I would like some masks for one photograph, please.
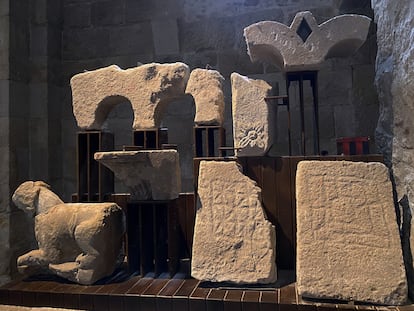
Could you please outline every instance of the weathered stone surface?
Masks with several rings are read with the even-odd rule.
[[[50,186],[42,181],[27,181],[22,183],[14,193],[12,197],[13,201],[17,207],[34,216],[41,213],[48,211],[52,207],[64,203],[57,195],[50,190]]]
[[[194,234],[191,273],[194,278],[201,280],[217,282],[252,283],[270,283],[276,281],[275,246],[275,229],[265,217],[261,204],[261,191],[251,179],[241,173],[241,169],[236,162],[201,161],[199,171],[198,194],[197,209]]]
[[[181,188],[181,182],[179,160],[179,156],[177,150],[143,150],[141,151],[127,151],[99,152],[95,153],[95,159],[113,171],[116,177],[120,179],[130,190],[132,200],[168,200],[178,198]]]
[[[275,125],[277,106],[267,104],[264,98],[270,96],[272,87],[266,82],[262,80],[256,80],[250,79],[237,73],[231,73],[232,97],[233,134],[234,143],[235,151],[236,156],[260,156],[265,155],[274,142],[275,136]]]
[[[397,2],[384,0],[371,0],[372,6],[374,10],[377,27],[377,34],[378,50],[376,62],[376,76],[375,80],[380,104],[379,119],[375,138],[380,150],[385,156],[387,162],[392,168],[395,181],[397,196],[403,216],[404,253],[410,290],[410,298],[414,300],[414,268],[412,259],[414,247],[414,230],[411,218],[414,212],[414,158],[413,154],[414,144],[414,125],[413,121],[414,109],[413,95],[414,85],[414,34],[411,30],[414,17],[413,2],[406,0]]]
[[[194,123],[198,125],[222,125],[224,121],[224,96],[222,88],[223,88],[224,77],[216,70],[198,69],[194,69],[191,73],[187,84],[186,93],[190,93],[194,99],[196,107],[196,113]]]
[[[407,299],[407,285],[400,240],[393,200],[392,186],[389,177],[387,168],[382,163],[365,163],[341,161],[304,161],[299,163],[296,178],[297,220],[297,284],[299,294],[308,297],[341,299],[394,305],[403,304]]]
[[[35,212],[35,234],[39,248],[31,251],[19,257],[17,263],[19,271],[26,274],[51,273],[81,284],[91,284],[104,277],[112,274],[119,263],[122,246],[122,239],[125,232],[125,217],[121,208],[114,203],[62,203],[54,204],[58,199],[45,183],[28,181],[20,186],[13,195],[13,202],[20,208],[31,213]]]
[[[337,16],[319,25],[317,23],[311,12],[305,11],[297,13],[290,27],[278,22],[270,21],[264,21],[253,24],[244,29],[244,34],[248,49],[248,53],[252,61],[259,61],[270,62],[285,71],[310,70],[318,69],[320,64],[327,58],[334,57],[345,57],[349,56],[353,53],[365,42],[368,32],[371,19],[365,16],[350,14]]]
[[[126,99],[130,101],[134,112],[133,129],[147,129],[159,127],[166,104],[171,100],[184,94],[185,87],[189,76],[189,67],[183,63],[162,64],[152,63],[124,70],[115,65],[96,70],[75,75],[71,80],[73,103],[73,112],[79,127],[83,129],[100,129],[102,125],[112,108]]]

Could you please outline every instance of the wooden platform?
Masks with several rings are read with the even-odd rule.
[[[115,283],[86,286],[68,283],[62,280],[26,280],[16,281],[0,288],[0,304],[4,304],[34,307],[55,307],[88,310],[107,311],[111,310],[128,311],[217,311],[298,311],[379,310],[414,311],[414,306],[391,307],[349,304],[337,302],[306,301],[297,296],[295,282],[279,287],[255,286],[238,288],[221,286],[209,283],[202,283],[194,279],[185,279],[178,276],[170,279],[133,276]]]

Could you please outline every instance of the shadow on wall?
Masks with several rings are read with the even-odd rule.
[[[131,104],[126,97],[119,96],[115,96],[119,98],[119,102],[108,114],[106,119],[102,125],[102,130],[112,133],[114,136],[114,150],[122,150],[124,146],[128,146],[133,145],[132,124],[133,124],[134,114]],[[114,185],[114,189],[116,193],[124,193],[128,192],[127,187],[120,181],[115,177]]]
[[[34,218],[25,213],[21,210],[16,207],[12,202],[10,205],[11,210],[10,217],[10,243],[13,247],[13,251],[10,257],[10,274],[12,277],[18,273],[16,263],[18,257],[22,255],[29,250],[37,248],[37,242],[35,238],[34,229]]]
[[[414,290],[413,285],[411,281],[414,276],[414,272],[412,252],[410,243],[411,235],[411,226],[412,216],[408,196],[404,195],[400,201],[396,204],[400,209],[399,211],[397,207],[397,220],[401,222],[401,217],[398,217],[401,212],[402,214],[402,224],[400,225],[401,229],[402,239],[402,246],[404,262],[408,281],[409,291],[409,295],[412,300],[414,296]],[[393,188],[395,189],[395,184]]]
[[[194,191],[193,186],[193,148],[194,144],[193,131],[195,112],[195,104],[192,95],[186,95],[170,103],[166,109],[162,122],[162,126],[168,128],[168,140],[169,144],[176,144],[179,153],[180,161],[182,188],[182,192],[190,192]]]

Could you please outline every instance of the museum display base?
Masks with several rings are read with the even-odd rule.
[[[118,273],[97,285],[85,286],[76,284],[60,279],[30,279],[15,281],[0,288],[0,304],[34,307],[54,307],[87,310],[104,311],[110,310],[173,311],[194,311],[213,310],[234,311],[238,310],[259,311],[271,310],[292,311],[379,310],[414,311],[414,305],[395,307],[376,306],[356,303],[351,304],[343,301],[314,301],[304,300],[297,295],[296,284],[291,282],[294,277],[293,271],[283,270],[279,272],[280,279],[278,283],[267,286],[231,286],[201,282],[178,274],[171,278],[154,278],[148,275],[144,277],[133,275],[127,275],[126,270]]]
[[[195,193],[182,193],[176,200],[172,201],[168,210],[167,225],[169,237],[168,241],[168,263],[175,268],[155,271],[139,276],[138,267],[127,261],[124,267],[111,276],[100,281],[96,285],[87,286],[75,284],[63,279],[49,276],[16,280],[0,288],[0,304],[35,307],[55,307],[85,310],[198,310],[240,310],[318,311],[351,310],[381,310],[414,311],[414,305],[395,307],[376,306],[354,302],[327,300],[305,300],[297,295],[294,271],[295,264],[296,216],[295,181],[297,164],[304,160],[342,160],[368,162],[383,161],[382,156],[370,154],[355,156],[322,156],[254,157],[237,159],[245,174],[254,180],[262,189],[263,206],[271,222],[275,225],[278,239],[277,252],[278,279],[277,284],[245,286],[237,286],[219,283],[201,282],[189,277],[189,257],[191,253],[195,213]],[[133,231],[139,227],[139,222],[131,211],[138,212],[137,206],[130,206],[127,194],[112,194],[105,198],[130,211],[127,216],[129,223],[129,239],[136,236]],[[237,158],[194,158],[195,180],[198,178],[197,169],[201,160],[235,161]],[[131,252],[130,259],[139,254],[129,245],[126,250],[127,254]],[[197,182],[195,188],[197,194]]]

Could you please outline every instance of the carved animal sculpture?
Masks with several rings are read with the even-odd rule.
[[[17,207],[35,216],[35,234],[39,249],[33,250],[19,257],[17,263],[19,272],[31,275],[38,273],[52,273],[75,282],[86,285],[94,283],[101,278],[112,274],[118,263],[122,245],[122,238],[125,231],[125,216],[121,208],[114,203],[65,203],[54,193],[50,190],[50,186],[41,181],[27,181],[20,185],[11,198]]]

